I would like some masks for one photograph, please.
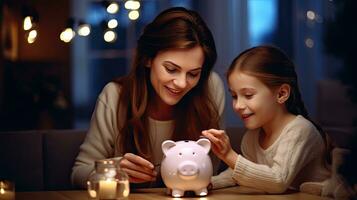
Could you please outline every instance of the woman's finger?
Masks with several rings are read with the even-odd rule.
[[[225,131],[224,130],[210,129],[209,130],[205,130],[208,132],[216,136],[221,136],[225,135]]]
[[[137,155],[130,153],[126,153],[123,157],[129,161],[138,165],[140,165],[144,167],[146,167],[150,169],[154,169],[154,165],[152,163],[145,159]]]
[[[133,170],[142,172],[152,176],[156,176],[158,174],[152,169],[150,169],[146,167],[140,166],[142,165],[138,165],[135,163],[133,163],[128,160],[125,158],[123,158],[120,163],[120,167],[123,168],[127,168]]]
[[[134,180],[132,181],[137,180],[138,182],[138,180],[143,182],[152,181],[156,179],[156,177],[155,176],[151,176],[147,174],[141,172],[126,168],[123,168],[123,172],[124,170],[128,175],[130,177]]]
[[[143,183],[148,181],[144,180],[134,177],[129,176],[129,182],[132,183]]]

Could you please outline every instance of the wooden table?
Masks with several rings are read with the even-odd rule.
[[[225,188],[223,189],[213,190],[209,192],[208,196],[204,197],[194,197],[194,196],[182,198],[173,198],[170,196],[166,195],[164,188],[159,188],[143,189],[135,191],[131,191],[128,200],[176,200],[180,199],[211,200],[322,200],[322,197],[297,192],[277,195],[268,195],[261,192],[253,189],[240,186],[235,187]],[[86,190],[78,190],[74,191],[54,191],[32,192],[16,192],[16,200],[89,200]]]

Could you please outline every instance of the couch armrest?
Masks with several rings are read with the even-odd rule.
[[[42,148],[42,132],[34,131],[15,131],[11,132],[0,132],[0,153],[1,157],[0,162],[0,176],[13,180],[15,184],[16,191],[31,191],[42,190],[44,189],[43,178],[43,171]]]

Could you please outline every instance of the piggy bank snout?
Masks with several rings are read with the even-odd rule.
[[[187,179],[191,179],[196,177],[197,176],[199,171],[198,167],[196,163],[191,161],[183,161],[178,167],[178,172],[181,178]]]

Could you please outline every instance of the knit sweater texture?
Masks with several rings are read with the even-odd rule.
[[[313,124],[302,116],[298,115],[295,119],[288,123],[283,129],[280,135],[272,145],[266,149],[261,148],[259,141],[259,137],[260,129],[248,130],[243,137],[241,147],[242,155],[238,155],[234,169],[229,168],[221,173],[217,176],[212,177],[212,182],[213,188],[219,188],[231,186],[236,184],[254,188],[270,193],[281,193],[285,191],[289,188],[298,190],[300,185],[304,182],[313,181],[321,181],[327,179],[330,175],[329,170],[325,167],[324,160],[324,149],[325,147],[323,139]]]

